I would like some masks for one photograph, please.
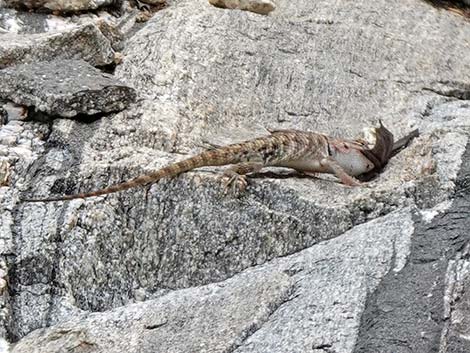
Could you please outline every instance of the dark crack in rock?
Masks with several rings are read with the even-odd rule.
[[[0,104],[0,127],[4,125],[8,122],[8,113],[6,109]]]
[[[0,70],[0,97],[11,100],[17,104],[33,108],[37,111],[43,112],[53,116],[72,117],[83,114],[90,115],[113,112],[123,110],[136,99],[136,94],[133,88],[127,86],[110,75],[102,72],[82,60],[57,60],[57,61],[26,64]]]

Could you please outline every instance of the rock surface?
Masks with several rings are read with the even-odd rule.
[[[368,292],[375,288],[384,274],[391,270],[400,271],[408,254],[413,225],[409,210],[393,213],[377,220],[360,226],[335,239],[293,255],[247,271],[221,283],[171,292],[156,299],[114,310],[109,312],[79,315],[78,319],[44,330],[38,330],[16,346],[13,353],[28,352],[37,347],[37,352],[58,352],[78,346],[90,347],[94,352],[119,352],[123,350],[151,352],[306,352],[328,344],[332,351],[350,351],[354,346],[357,327],[355,323],[359,320]]]
[[[366,353],[380,352],[389,353],[414,352],[458,352],[462,353],[470,351],[470,341],[468,337],[470,311],[468,287],[470,283],[468,258],[470,246],[468,235],[470,224],[469,212],[470,206],[470,145],[467,146],[461,171],[457,180],[456,197],[444,212],[437,212],[431,222],[422,221],[415,224],[415,231],[411,239],[409,260],[400,273],[390,273],[385,276],[375,292],[369,297],[363,317],[355,352]]]
[[[155,352],[158,345],[179,351],[224,352],[464,352],[467,348],[467,256],[469,147],[470,27],[463,18],[416,0],[384,1],[276,1],[277,9],[268,16],[216,8],[204,0],[173,1],[125,43],[124,61],[115,71],[116,78],[138,90],[140,101],[123,112],[89,123],[58,119],[49,124],[11,120],[0,129],[0,151],[7,162],[8,184],[0,189],[0,252],[10,281],[2,299],[6,314],[0,317],[0,325],[17,352],[57,351],[61,345],[96,352],[122,351],[126,341],[128,351]],[[252,180],[246,193],[238,198],[224,196],[217,180],[220,171],[209,167],[147,187],[104,197],[62,203],[32,204],[18,202],[21,193],[40,195],[70,193],[107,186],[188,156],[208,146],[238,141],[266,133],[266,128],[317,130],[334,135],[353,136],[380,119],[398,137],[418,127],[422,134],[411,146],[392,159],[384,172],[364,188],[346,188],[328,177],[294,178],[282,172],[263,174]]]
[[[61,32],[42,33],[34,34],[22,34],[10,33],[1,35],[2,41],[0,41],[0,69],[13,65],[24,63],[31,63],[39,61],[45,61],[61,59],[82,59],[94,66],[101,66],[113,63],[115,58],[115,54],[110,42],[93,23],[85,25]]]
[[[49,62],[38,62],[10,67],[0,71],[0,97],[14,102],[19,105],[25,106],[52,116],[73,117],[84,114],[90,115],[121,111],[135,101],[136,95],[134,90],[115,79],[112,75],[103,73],[86,62],[78,60],[57,60]]]

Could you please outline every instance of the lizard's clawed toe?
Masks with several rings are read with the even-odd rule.
[[[245,175],[233,174],[228,175],[226,174],[222,176],[223,185],[224,189],[224,194],[226,195],[228,194],[237,195],[245,191],[246,188],[248,184]]]

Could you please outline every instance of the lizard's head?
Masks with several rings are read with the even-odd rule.
[[[363,155],[373,163],[375,168],[373,170],[377,171],[382,169],[388,162],[392,155],[393,148],[394,142],[394,136],[388,129],[384,127],[381,121],[379,121],[380,125],[378,128],[372,128],[367,130],[365,134],[365,139],[367,142],[364,149],[361,151]]]

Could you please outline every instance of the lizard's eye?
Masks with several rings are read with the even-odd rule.
[[[349,149],[349,146],[347,144],[343,144],[343,146],[345,149]]]

